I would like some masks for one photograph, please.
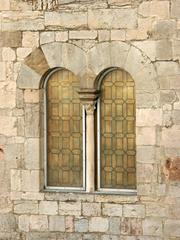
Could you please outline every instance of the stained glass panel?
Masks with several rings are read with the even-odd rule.
[[[134,189],[136,186],[136,153],[135,130],[135,116],[136,112],[135,99],[135,89],[134,82],[130,75],[126,72],[121,70],[116,70],[109,73],[103,80],[101,87],[101,97],[100,102],[101,116],[100,123],[101,128],[100,132],[100,154],[101,158],[100,163],[101,181],[100,188],[127,189]]]
[[[82,138],[82,110],[79,98],[77,91],[79,88],[79,83],[76,77],[70,72],[66,70],[59,70],[52,75],[49,79],[47,85],[47,157],[47,180],[48,186],[67,187],[82,187],[83,183],[83,175]]]

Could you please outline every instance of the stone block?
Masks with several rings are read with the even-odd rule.
[[[131,0],[108,0],[108,4],[114,6],[122,6],[131,5]]]
[[[164,228],[165,236],[174,237],[180,237],[180,220],[169,219],[165,221]]]
[[[2,80],[6,80],[6,66],[4,62],[0,62],[0,78],[1,82]],[[2,104],[2,101],[1,102]]]
[[[15,231],[16,227],[16,223],[15,216],[14,216],[11,214],[0,214],[0,231],[1,233],[6,232],[11,232]]]
[[[175,126],[175,125],[168,129],[166,128],[165,127],[162,131],[162,145],[163,145],[168,148],[168,147],[171,148],[179,148],[180,146],[180,127],[179,125]]]
[[[24,32],[23,33],[22,42],[22,46],[26,48],[34,48],[39,46],[39,32],[36,32],[26,31]]]
[[[43,30],[44,28],[44,19],[43,14],[37,11],[31,12],[33,11],[23,11],[18,13],[18,15],[16,11],[8,11],[10,12],[3,13],[2,16],[2,30],[5,31],[32,31]]]
[[[110,31],[106,30],[99,30],[98,33],[98,38],[99,42],[108,41],[110,40]]]
[[[57,215],[58,211],[58,205],[56,201],[41,201],[39,204],[39,212],[40,214],[53,215]]]
[[[27,103],[38,103],[39,101],[39,90],[30,90],[28,89],[24,91],[24,102]]]
[[[118,204],[104,204],[102,210],[103,215],[111,216],[115,216],[120,217],[122,216],[122,205]]]
[[[158,174],[156,165],[150,164],[138,164],[137,167],[137,181],[138,185],[140,183],[153,183],[157,182],[157,180]]]
[[[16,117],[5,116],[1,116],[1,125],[4,126],[0,128],[0,134],[7,136],[16,136],[17,134],[17,129],[16,125],[17,119]]]
[[[21,189],[21,172],[20,170],[12,169],[11,170],[11,190],[14,191],[20,191]]]
[[[154,1],[149,1],[147,2],[142,2],[139,7],[138,10],[138,12],[141,16],[146,17],[155,17],[159,19],[168,19],[169,17],[169,1],[162,1],[158,2]]]
[[[158,160],[155,160],[155,147],[151,146],[137,146],[137,162],[140,163],[156,163],[154,162]]]
[[[113,217],[109,218],[109,233],[114,234],[120,234],[120,221],[121,221],[119,217]]]
[[[180,17],[180,2],[177,0],[173,0],[171,3],[171,17],[174,18],[179,19]]]
[[[84,218],[78,218],[80,219],[76,219],[75,222],[75,232],[88,232],[88,220]]]
[[[111,33],[111,40],[116,40],[125,41],[125,30],[112,30]]]
[[[66,232],[73,232],[74,230],[74,217],[72,216],[66,216],[65,219],[65,224]]]
[[[155,127],[138,127],[137,130],[137,145],[155,145],[156,143],[156,131]]]
[[[82,207],[83,215],[86,216],[100,216],[101,214],[101,204],[99,203],[82,203]]]
[[[159,60],[171,60],[172,58],[172,42],[168,40],[160,40],[156,42],[156,59]]]
[[[156,203],[148,203],[146,206],[146,216],[151,217],[167,217],[168,215],[168,206],[162,204]]]
[[[22,45],[22,33],[19,31],[13,31],[11,32],[5,31],[1,32],[0,33],[0,47],[13,47],[11,48],[21,47]]]
[[[170,38],[170,39],[174,37],[175,34],[176,24],[174,20],[158,20],[160,21],[155,21],[152,27],[152,33],[151,33],[153,38],[156,39],[165,39]]]
[[[123,206],[123,216],[126,217],[132,218],[130,217],[139,218],[144,218],[145,216],[145,206],[143,205],[138,205],[132,204],[134,205],[127,204]]]
[[[20,217],[19,215],[18,226],[20,231],[25,232],[29,232],[29,226],[30,220],[28,215],[21,215]]]
[[[45,26],[57,26],[60,28],[72,28],[70,29],[77,28],[83,28],[87,27],[87,13],[83,12],[70,12],[66,11],[68,12],[46,12],[45,15]]]
[[[136,236],[136,235],[140,236],[138,235],[143,235],[142,228],[142,219],[132,218],[122,218],[121,224],[120,228],[122,236],[123,235],[131,235]]]
[[[60,202],[59,205],[59,214],[64,215],[73,215],[77,216],[81,215],[81,203],[77,202],[68,203],[64,202]]]
[[[14,213],[19,214],[37,214],[38,212],[38,202],[36,201],[15,201],[14,204]]]
[[[25,160],[24,158],[25,164],[25,168],[28,169],[33,170],[38,169],[40,168],[39,157],[39,139],[37,138],[28,138],[25,142]]]
[[[131,29],[136,27],[137,23],[137,18],[136,11],[133,9],[100,9],[96,10],[88,10],[88,25],[90,29],[115,29],[124,28]]]
[[[89,222],[89,231],[92,232],[107,232],[109,227],[109,223],[107,218],[97,217],[92,217]]]
[[[17,51],[17,59],[18,61],[22,61],[32,52],[32,48],[28,48],[20,47],[22,48],[18,48]]]
[[[69,39],[96,39],[97,37],[97,31],[92,31],[94,30],[90,31],[86,30],[82,30],[80,31],[70,31],[69,34]]]
[[[31,170],[33,171],[27,170],[22,170],[22,191],[35,192],[39,192],[40,184],[40,171],[38,170]]]
[[[162,220],[157,218],[148,218],[144,220],[142,225],[143,227],[143,233],[144,235],[155,236],[162,236]]]
[[[32,138],[39,137],[39,124],[40,126],[39,117],[39,106],[34,104],[35,105],[27,105],[25,109],[25,135],[26,137],[30,137]]]
[[[49,219],[49,230],[51,231],[64,232],[65,230],[65,220],[63,216],[50,216]]]
[[[31,215],[30,218],[30,230],[37,231],[41,231],[43,232],[48,230],[48,220],[47,216],[41,215]]]
[[[163,171],[166,179],[168,181],[179,181],[180,179],[180,157],[171,157],[171,158],[169,157],[166,161]]]
[[[171,76],[169,77],[169,81],[170,87],[168,88],[172,89],[176,89],[174,90],[180,89],[180,75],[174,75],[176,76]]]
[[[54,42],[55,38],[55,33],[52,31],[48,31],[50,32],[44,32],[40,33],[40,44],[44,44],[52,42]]]
[[[68,32],[66,31],[58,31],[60,32],[56,32],[55,35],[55,40],[61,42],[67,42],[68,40]]]
[[[5,0],[0,0],[0,11],[10,10],[10,0],[3,1]]]
[[[0,107],[1,109],[6,108],[12,109],[13,108],[16,106],[16,95],[15,91],[12,91],[0,90],[0,100],[1,104]],[[7,85],[7,82],[6,83]]]
[[[7,47],[3,47],[5,48],[2,48],[2,57],[3,61],[15,61],[16,57],[15,51],[11,48]]]
[[[133,42],[134,47],[135,46],[142,51],[143,51],[144,54],[153,61],[155,61],[156,55],[156,41],[150,40],[146,40],[148,41],[139,41]]]
[[[150,126],[148,127],[153,126],[160,125],[161,127],[162,123],[162,110],[160,109],[155,109],[149,108],[151,109],[137,109],[136,112],[136,125],[139,126],[147,126],[145,127]]]
[[[38,192],[40,193],[32,192],[24,192],[26,193],[22,193],[21,198],[25,200],[44,200],[44,193]]]
[[[176,62],[164,61],[160,62],[160,61],[156,63],[157,72],[159,76],[163,76],[178,75],[180,72],[180,68],[178,64]]]
[[[173,59],[175,60],[179,60],[180,58],[180,40],[173,40],[173,46],[172,44],[173,52]]]

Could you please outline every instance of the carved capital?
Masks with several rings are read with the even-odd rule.
[[[87,116],[88,115],[93,115],[94,113],[94,111],[96,107],[96,101],[92,102],[89,102],[88,104],[88,102],[83,104],[85,108]]]

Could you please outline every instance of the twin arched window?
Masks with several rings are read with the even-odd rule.
[[[96,138],[91,140],[95,142],[96,148],[96,155],[94,159],[96,168],[95,178],[96,190],[105,189],[103,190],[136,189],[136,154],[135,131],[135,117],[136,113],[135,100],[135,90],[134,81],[128,73],[119,69],[115,69],[106,73],[104,77],[100,78],[99,84],[100,96],[97,102],[97,106],[95,112],[96,119],[95,126],[95,134]],[[46,187],[54,189],[85,190],[86,176],[86,122],[85,111],[80,101],[78,91],[80,87],[78,79],[69,71],[60,69],[53,72],[48,77],[46,81],[45,88],[46,114],[45,113],[46,127],[46,136],[45,140],[46,150],[46,164],[45,168],[46,174]]]

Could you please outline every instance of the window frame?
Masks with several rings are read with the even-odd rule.
[[[83,186],[81,187],[62,187],[52,186],[48,186],[48,176],[47,172],[48,168],[48,146],[47,148],[48,140],[48,127],[47,120],[48,122],[47,100],[48,102],[47,95],[47,87],[49,79],[53,76],[53,74],[57,72],[58,71],[65,70],[70,71],[64,68],[56,68],[52,70],[45,78],[43,86],[43,94],[44,114],[43,118],[44,122],[44,168],[44,186],[45,190],[51,191],[74,192],[85,192],[86,190],[86,126],[85,109],[83,105],[82,108],[82,141],[83,145],[82,148],[83,153],[83,157],[82,161],[83,161],[82,165],[83,169]]]

